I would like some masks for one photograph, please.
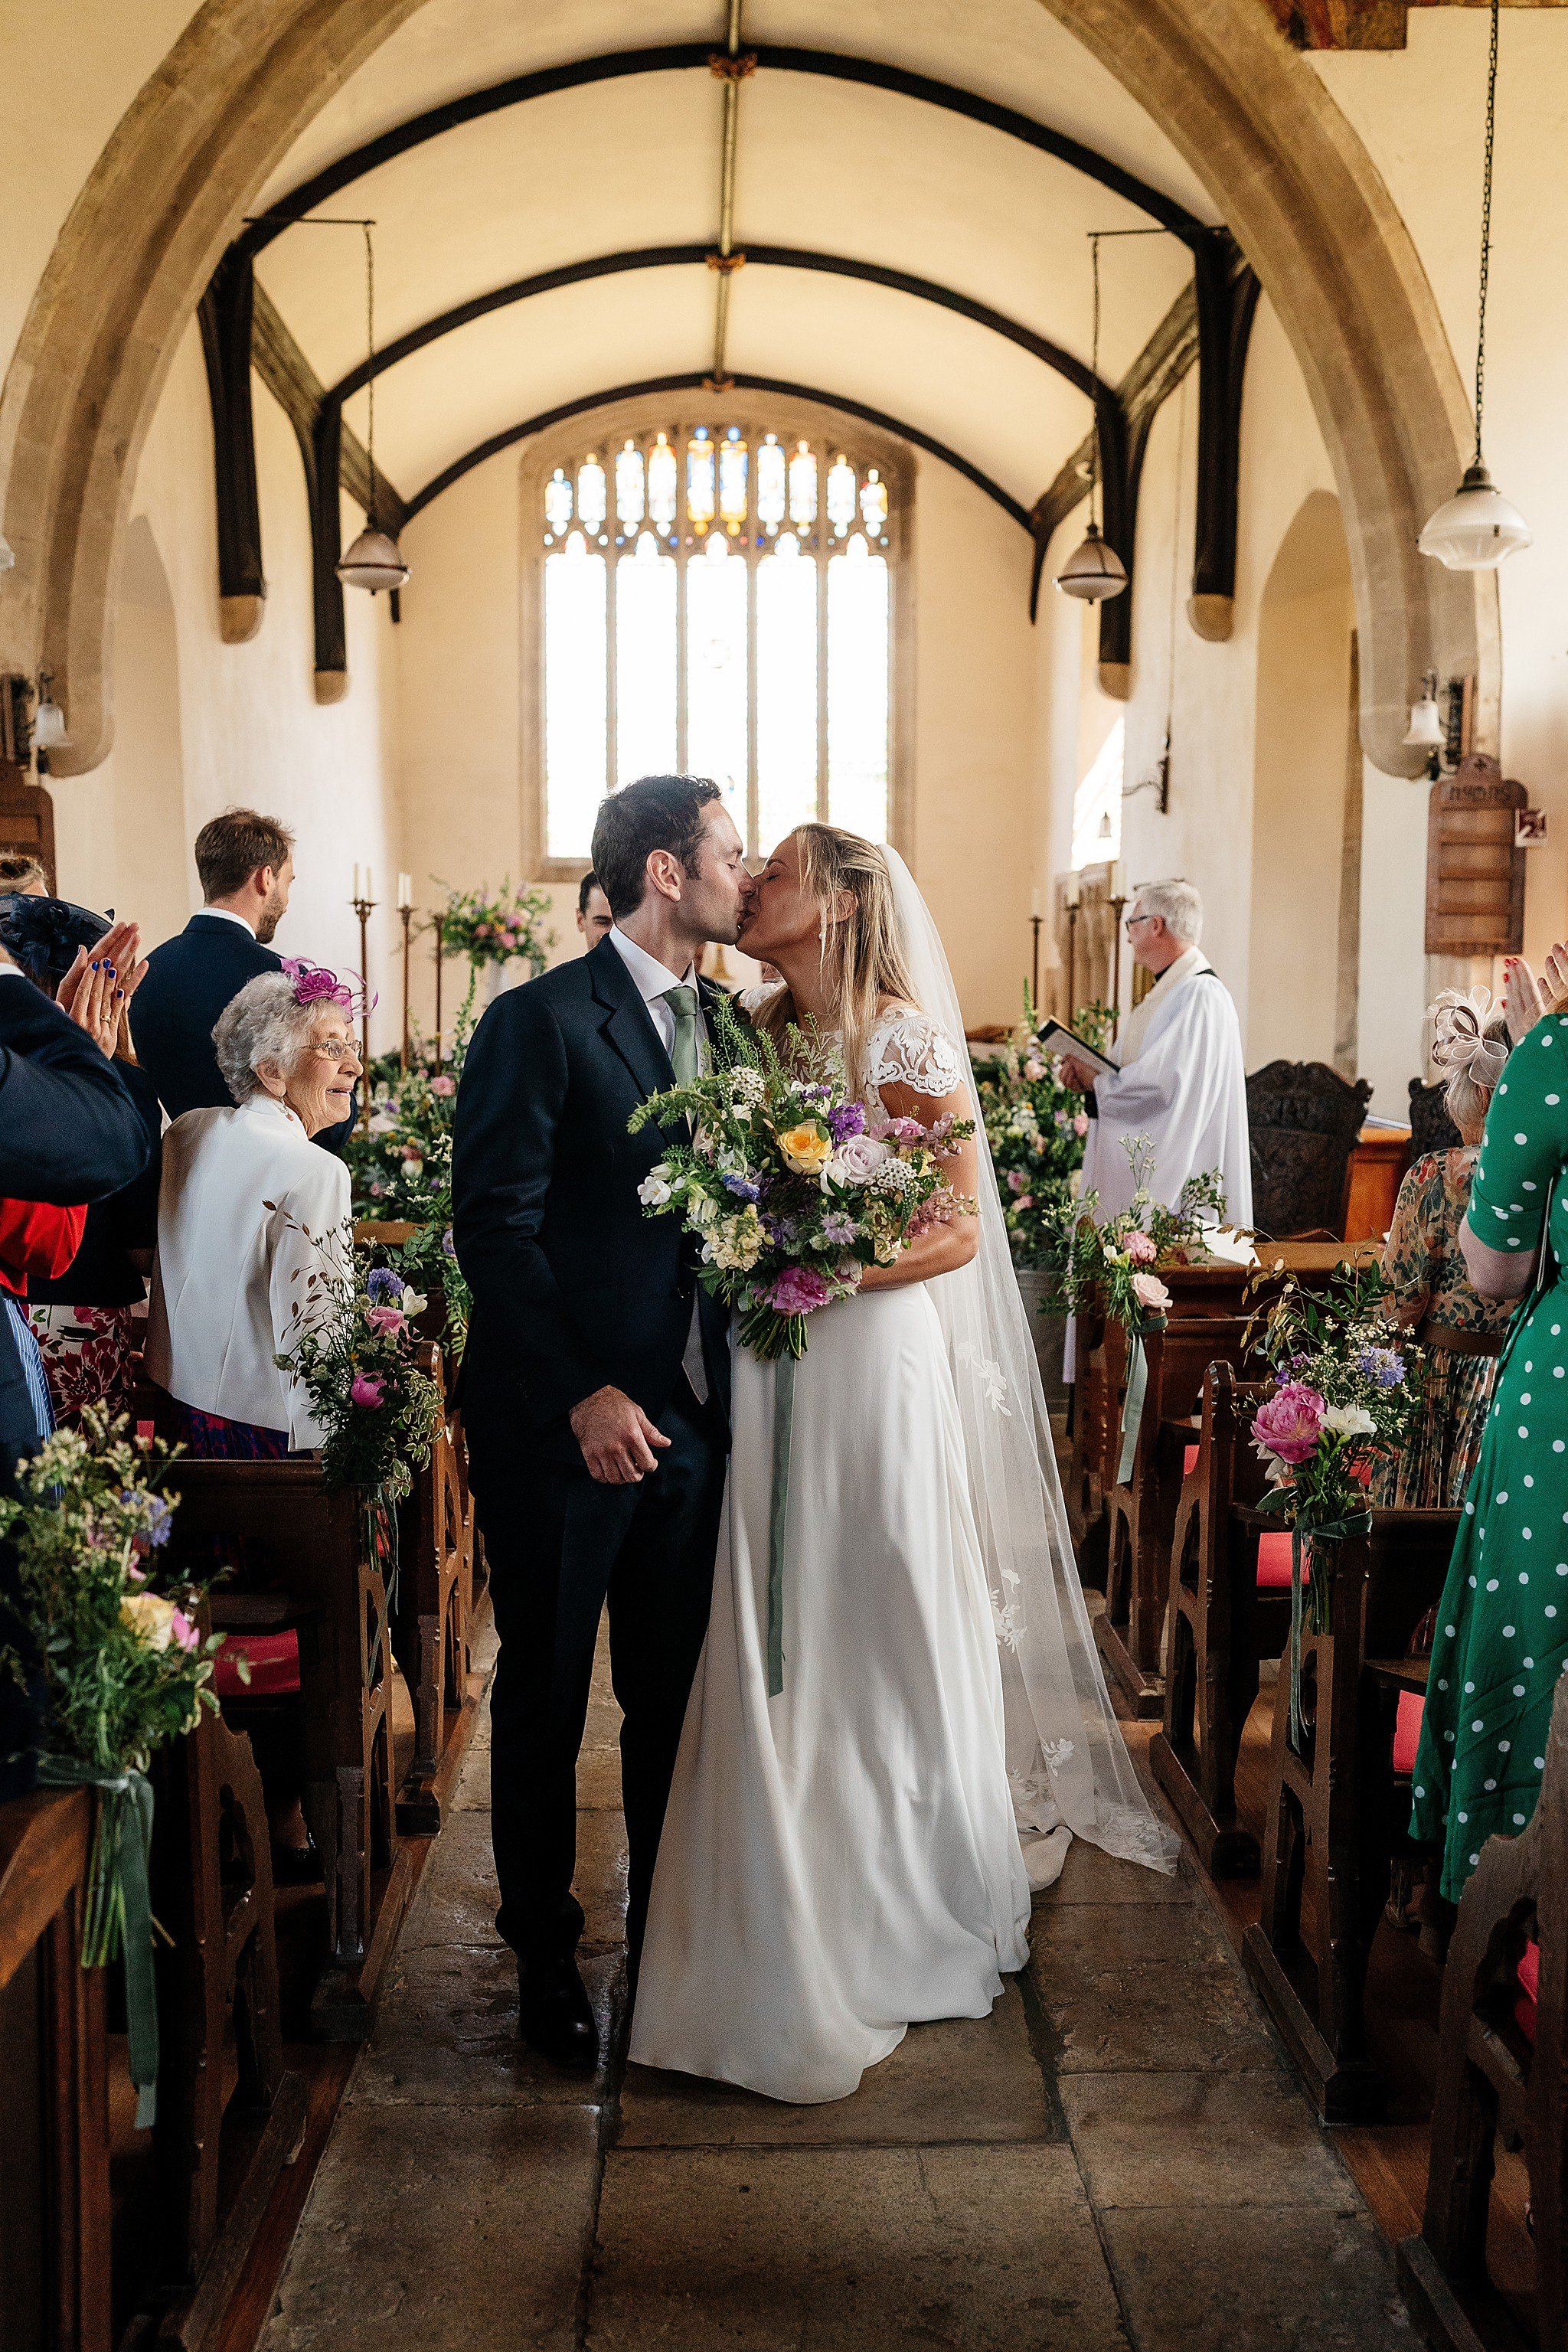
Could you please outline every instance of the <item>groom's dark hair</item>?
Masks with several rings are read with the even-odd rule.
[[[591,843],[592,866],[616,920],[637,910],[646,892],[647,856],[659,849],[679,857],[688,875],[694,875],[705,828],[703,813],[708,804],[721,797],[720,786],[710,779],[683,775],[658,775],[640,778],[607,796],[601,804]]]

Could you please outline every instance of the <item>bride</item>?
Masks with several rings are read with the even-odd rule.
[[[840,1046],[852,1088],[872,1116],[977,1118],[950,1179],[980,1210],[921,1234],[894,1266],[868,1268],[856,1297],[815,1313],[795,1384],[784,1560],[784,1689],[769,1697],[766,1648],[775,1367],[736,1350],[731,1458],[709,1631],[687,1714],[654,1879],[629,2049],[635,2062],[728,2081],[796,2104],[840,2099],[921,2020],[988,2015],[1005,1975],[1025,1966],[1031,1888],[1054,1882],[1073,1832],[1153,1868],[1172,1869],[1175,1849],[1143,1800],[1107,1698],[1074,1569],[1042,1391],[1010,1259],[951,976],[931,915],[898,854],[823,824],[792,833],[766,863],[741,944],[784,976],[752,1013],[781,1042],[790,1022],[814,1022]]]

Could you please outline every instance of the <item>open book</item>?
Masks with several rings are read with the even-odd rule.
[[[1053,1016],[1042,1023],[1037,1032],[1040,1048],[1048,1055],[1071,1055],[1086,1067],[1105,1075],[1117,1075],[1121,1066],[1113,1055],[1088,1044]]]

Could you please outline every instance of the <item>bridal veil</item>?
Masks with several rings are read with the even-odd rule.
[[[948,1031],[961,1051],[976,1116],[981,1244],[974,1261],[929,1285],[946,1340],[963,1430],[970,1496],[991,1591],[1004,1685],[1007,1768],[1026,1866],[1037,1887],[1053,1884],[1065,1860],[1068,1831],[1122,1858],[1173,1871],[1179,1843],[1157,1820],[1136,1777],[1105,1685],[1075,1563],[1037,1357],[1014,1270],[953,981],[937,927],[899,852],[885,846],[907,964],[920,1008]]]

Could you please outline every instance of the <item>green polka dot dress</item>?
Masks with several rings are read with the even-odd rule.
[[[1540,1021],[1510,1056],[1489,1110],[1467,1219],[1476,1234],[1495,1249],[1532,1253],[1540,1243],[1551,1202],[1551,1232],[1544,1282],[1516,1321],[1504,1355],[1441,1604],[1413,1784],[1413,1836],[1443,1846],[1441,1893],[1457,1903],[1488,1836],[1517,1833],[1530,1820],[1538,1796],[1554,1686],[1568,1663],[1568,1289],[1557,1271],[1568,1263],[1568,1183],[1553,1188],[1568,1163],[1568,1018]]]

